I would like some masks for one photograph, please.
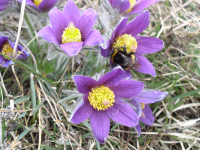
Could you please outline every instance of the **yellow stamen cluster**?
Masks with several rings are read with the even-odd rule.
[[[93,107],[94,109],[98,109],[98,111],[104,110],[109,108],[110,107],[114,105],[112,104],[116,101],[114,100],[115,96],[114,93],[107,87],[102,86],[100,87],[94,88],[93,87],[92,92],[89,92],[89,96],[88,98],[90,103]]]
[[[39,4],[44,0],[34,0],[34,4],[37,6],[39,6]]]
[[[135,51],[137,48],[137,42],[135,38],[131,36],[133,35],[130,34],[125,34],[123,35],[118,37],[114,43],[113,46],[113,47],[116,51],[119,47],[124,47],[122,46],[126,45],[126,48],[127,52],[135,52]],[[124,49],[119,49],[122,50]]]
[[[143,110],[145,107],[145,103],[140,103],[140,104]]]
[[[64,31],[63,32],[62,37],[62,41],[63,45],[64,43],[75,42],[81,42],[81,38],[82,38],[80,31],[77,27],[76,29],[73,23],[70,23],[68,27],[64,29],[66,30]]]
[[[6,41],[4,45],[2,45],[2,54],[7,55],[5,56],[12,57],[13,55],[13,49],[9,43],[7,42]],[[4,57],[4,59],[10,60],[9,59]]]
[[[136,3],[136,0],[129,0],[130,2],[130,7],[127,11],[126,13],[129,13],[132,9]]]

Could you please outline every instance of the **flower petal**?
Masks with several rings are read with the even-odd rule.
[[[6,9],[9,5],[9,1],[12,1],[10,0],[1,0],[0,9],[0,11]]]
[[[84,45],[94,46],[104,42],[104,41],[101,35],[98,30],[92,30],[87,37],[84,42]]]
[[[61,37],[63,33],[63,31],[65,31],[66,26],[67,28],[67,24],[64,16],[60,10],[56,7],[54,7],[49,13],[49,17],[52,28],[54,33],[56,37],[60,44],[61,42],[62,44],[62,37]]]
[[[97,81],[90,77],[83,76],[77,75],[76,74],[73,78],[74,82],[75,81],[77,88],[77,90],[81,93],[85,94],[89,93],[92,89],[96,85]]]
[[[125,27],[128,26],[126,24],[128,20],[128,16],[126,19],[125,17],[115,29],[112,35],[111,40],[111,44],[113,44],[113,43],[116,39],[117,38],[121,35],[123,34],[125,28],[126,31]]]
[[[133,98],[132,99],[127,101],[128,103],[133,109],[139,117],[141,116],[142,112],[142,108],[140,103]]]
[[[110,89],[114,92],[115,96],[115,97],[120,98],[130,98],[135,97],[141,93],[143,89],[144,85],[143,86],[143,82],[130,80],[125,80],[121,81],[118,85],[119,86],[109,86]]]
[[[94,109],[90,118],[90,120],[92,131],[96,139],[99,143],[104,143],[107,138],[108,134],[109,134],[110,124],[110,119],[105,111],[99,111],[95,109]]]
[[[2,36],[0,36],[0,47],[7,41],[9,40],[8,37]],[[1,50],[1,49],[0,48],[0,50]]]
[[[29,54],[25,49],[24,51],[23,48],[24,50],[24,47],[18,44],[17,47],[17,52],[18,52],[22,51],[22,49],[23,51],[21,55],[20,53],[19,57],[18,55],[17,53],[16,56],[18,56],[17,58],[18,59],[26,59],[29,55]],[[15,45],[15,41],[14,43],[10,43],[11,46],[14,50]]]
[[[40,36],[41,36],[47,41],[51,43],[56,43],[54,44],[60,45],[60,44],[53,31],[51,27],[49,26],[47,26],[43,28],[38,32],[39,37]]]
[[[66,20],[67,24],[67,26],[70,22],[74,22],[72,23],[76,26],[74,27],[77,27],[78,20],[79,20],[81,15],[79,9],[76,5],[73,0],[69,0],[66,4],[63,11],[63,14]]]
[[[132,34],[130,35],[135,36],[140,33],[148,27],[150,20],[149,22],[149,18],[150,14],[149,11],[145,11],[145,12],[137,16],[133,21],[126,25],[125,29],[122,34]]]
[[[140,55],[136,55],[138,54],[135,55],[138,61],[141,65],[140,69],[136,70],[139,72],[149,74],[153,76],[154,78],[156,75],[156,73],[154,68],[151,62],[148,61],[150,60],[147,60],[144,56]]]
[[[141,121],[146,124],[150,126],[152,125],[155,119],[155,118],[151,109],[148,104],[146,104],[144,109],[142,111],[144,115],[143,117],[143,115],[139,118],[140,120]]]
[[[141,130],[140,123],[138,123],[134,128],[136,131],[139,137],[141,134]]]
[[[104,49],[101,45],[99,46],[101,50],[100,52],[103,57],[109,57],[110,53],[112,49],[110,46],[111,46],[111,41],[110,38],[107,42],[107,48]]]
[[[13,64],[12,60],[3,59],[5,60],[1,63],[3,67],[7,67],[12,64]]]
[[[163,100],[165,97],[166,99],[167,93],[162,92],[158,91],[150,91],[148,92],[142,92],[136,97],[134,97],[135,100],[141,103],[149,104],[157,102]]]
[[[87,9],[81,16],[81,17],[78,22],[77,26],[80,30],[82,38],[82,41],[85,41],[87,37],[91,31],[93,26],[95,22],[97,17],[97,13],[93,10],[91,9]]]
[[[136,38],[135,36],[137,43],[137,47],[136,54],[148,54],[157,52],[163,49],[163,43],[164,45],[163,41],[157,38],[153,37],[145,37],[137,36]]]
[[[131,12],[135,12],[136,13],[144,11],[142,10],[144,9],[155,3],[159,2],[159,0],[140,0],[133,8]]]
[[[49,11],[54,5],[58,0],[44,0],[39,4],[38,8],[45,12],[45,11]]]
[[[125,12],[126,10],[130,8],[130,1],[129,0],[126,0],[122,1],[122,2],[120,6],[120,12],[121,14]]]
[[[119,83],[123,78],[125,72],[120,68],[117,68],[113,70],[109,72],[108,72],[98,80],[97,85],[97,86],[101,86],[101,85],[105,86],[118,85]]]
[[[0,62],[1,64],[4,60],[4,58],[1,54],[0,56]]]
[[[125,70],[124,80],[125,79],[131,79],[132,77],[130,70]]]
[[[117,10],[120,6],[121,2],[121,0],[109,0],[110,3],[113,8],[117,8]]]
[[[83,44],[83,42],[71,42],[69,43],[61,44],[60,46],[67,55],[72,56],[77,55],[81,49]]]
[[[93,111],[93,108],[90,104],[88,100],[85,100],[88,98],[85,96],[88,96],[88,94],[84,96],[84,102],[83,104],[79,104],[81,105],[77,107],[80,107],[76,110],[71,119],[71,122],[75,124],[79,124],[81,123],[90,117]]]
[[[116,101],[119,103],[114,103],[114,105],[106,110],[107,113],[110,118],[116,122],[126,126],[129,127],[134,127],[137,123],[138,125],[139,119],[137,115],[134,111],[130,106],[119,99]]]

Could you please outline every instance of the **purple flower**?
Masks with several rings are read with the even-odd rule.
[[[135,97],[131,100],[128,102],[136,108],[135,111],[138,115],[139,116],[140,116],[139,120],[144,123],[150,126],[152,125],[155,119],[155,118],[151,109],[148,104],[154,103],[162,100],[167,97],[167,93],[162,92],[158,91],[151,91],[147,92],[142,92],[136,97]],[[137,124],[135,127],[136,130],[139,136],[140,136],[141,132],[140,124]]]
[[[78,91],[84,95],[83,99],[84,101],[75,111],[72,116],[71,122],[78,124],[84,121],[90,117],[90,122],[93,134],[99,143],[104,143],[109,133],[110,125],[110,118],[116,122],[129,127],[134,127],[138,123],[139,119],[132,107],[122,101],[121,98],[131,98],[136,96],[140,94],[143,89],[143,83],[138,81],[126,80],[122,80],[124,75],[124,71],[118,68],[113,70],[112,72],[108,72],[97,81],[90,77],[78,76],[74,76],[74,80],[76,84]]]
[[[153,37],[146,37],[138,36],[139,32],[140,33],[148,27],[149,23],[149,19],[150,13],[147,11],[142,14],[138,16],[134,20],[127,24],[127,22],[128,18],[123,19],[119,25],[117,26],[112,35],[111,39],[108,40],[107,44],[107,48],[104,48],[100,46],[101,50],[101,55],[105,57],[109,57],[111,52],[116,51],[117,51],[119,47],[123,47],[125,44],[127,53],[134,53],[134,57],[135,57],[137,62],[141,65],[139,68],[131,68],[136,70],[139,72],[149,74],[153,76],[157,76],[155,70],[153,66],[143,55],[144,54],[149,54],[154,53],[160,51],[163,47],[163,41],[157,38]],[[126,70],[126,74],[131,78],[130,70]],[[111,61],[112,63],[112,58]]]
[[[9,37],[1,36],[0,37],[0,53],[1,53],[11,58],[13,58],[13,51],[15,44],[15,42],[12,43],[8,38]],[[9,59],[4,57],[5,56],[0,55],[0,62],[2,66],[7,67],[11,64],[13,63],[12,60]],[[22,53],[22,54],[19,55],[17,59],[24,59],[30,55],[24,50]],[[17,57],[18,53],[24,49],[22,46],[18,45],[17,48],[17,53],[16,55]]]
[[[58,0],[26,0],[26,4],[33,6],[33,7],[42,12],[44,12],[48,11],[54,6],[57,1],[58,3]],[[21,0],[17,0],[21,2],[23,1]]]
[[[69,0],[65,6],[63,12],[63,14],[59,9],[55,8],[49,12],[49,16],[51,25],[53,27],[47,26],[45,27],[39,31],[38,35],[43,37],[43,38],[49,42],[56,44],[61,47],[64,52],[70,56],[72,56],[78,54],[81,49],[83,45],[93,46],[99,44],[104,41],[100,33],[96,30],[92,30],[92,28],[96,20],[97,14],[91,9],[86,10],[82,15],[80,13],[78,8],[75,3],[71,0]]]
[[[111,5],[114,9],[118,9],[121,14],[126,12],[126,14],[132,14],[141,13],[143,10],[144,9],[155,3],[159,2],[159,0],[109,0],[109,1]]]
[[[9,6],[9,2],[12,0],[1,0],[0,5],[0,11],[1,11],[5,9]]]

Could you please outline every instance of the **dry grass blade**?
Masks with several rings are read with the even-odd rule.
[[[21,11],[20,15],[19,22],[18,30],[17,37],[15,45],[13,52],[13,57],[14,59],[16,54],[18,42],[20,37],[22,24],[23,22],[24,14],[25,10],[26,0],[22,0]]]

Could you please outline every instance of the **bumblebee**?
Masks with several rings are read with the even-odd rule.
[[[110,65],[113,67],[114,67],[118,65],[119,65],[125,70],[135,69],[139,69],[141,66],[139,62],[138,62],[134,52],[127,52],[126,47],[126,45],[125,45],[122,47],[117,48],[117,50],[112,50],[110,54],[110,57],[113,64]],[[122,49],[124,50],[121,50]]]

